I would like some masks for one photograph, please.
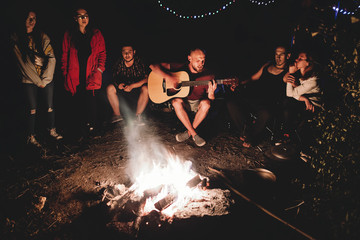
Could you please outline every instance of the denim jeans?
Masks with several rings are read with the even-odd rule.
[[[240,98],[228,98],[226,102],[227,107],[229,115],[234,125],[240,133],[240,136],[246,137],[248,142],[254,145],[257,145],[264,130],[268,122],[275,114],[275,107],[269,104],[265,104],[261,102],[262,101],[257,102],[252,99]],[[249,117],[250,113],[255,115],[256,119],[254,120],[253,124],[249,124]]]
[[[47,112],[48,118],[48,125],[49,129],[54,128],[55,124],[55,115],[53,105],[53,100],[54,84],[55,83],[51,82],[43,88],[39,88],[39,87],[33,84],[23,84],[24,88],[26,103],[27,103],[26,107],[27,119],[28,117],[27,124],[28,124],[27,129],[29,135],[35,135],[35,126],[36,114],[38,103],[39,98],[44,101]],[[31,114],[31,110],[35,110],[35,114]],[[39,94],[40,92],[40,96],[38,96]]]

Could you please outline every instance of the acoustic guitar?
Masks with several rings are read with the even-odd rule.
[[[190,81],[188,73],[184,71],[180,71],[172,73],[178,81],[176,84],[168,80],[157,73],[152,71],[149,75],[148,80],[148,86],[149,96],[152,102],[159,104],[167,101],[173,98],[184,98],[188,96],[190,92],[190,87],[200,85],[208,85],[209,80]],[[230,85],[233,84],[238,84],[238,78],[232,78],[230,79],[219,79],[214,81],[218,84]]]

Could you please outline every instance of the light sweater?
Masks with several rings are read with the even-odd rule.
[[[288,97],[292,97],[296,99],[297,100],[299,100],[300,96],[304,96],[308,98],[312,103],[313,104],[319,107],[321,107],[320,100],[320,88],[318,84],[317,78],[318,77],[315,76],[311,77],[307,78],[309,79],[300,79],[300,85],[296,87],[293,87],[291,83],[287,83],[286,94]]]
[[[25,63],[22,58],[22,54],[18,46],[18,38],[16,34],[12,35],[13,44],[13,48],[21,74],[22,80],[23,83],[34,84],[38,86],[44,85],[45,86],[53,80],[53,76],[55,68],[56,61],[53,50],[50,44],[50,38],[46,34],[42,33],[42,38],[43,46],[43,50],[48,58],[48,63],[46,68],[41,73],[39,70],[39,64],[41,67],[42,63],[32,62],[28,55]],[[40,61],[37,58],[36,61]]]

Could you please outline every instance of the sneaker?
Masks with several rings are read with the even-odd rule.
[[[30,144],[34,145],[35,146],[40,148],[42,147],[41,145],[36,139],[34,135],[30,135],[27,140],[27,143]]]
[[[91,133],[94,129],[93,125],[89,124],[91,123],[86,123],[86,131],[89,133]]]
[[[186,131],[182,133],[178,133],[176,136],[176,140],[179,142],[183,142],[190,138],[190,134],[189,136],[188,131]]]
[[[59,140],[63,138],[63,136],[62,136],[57,133],[55,128],[51,128],[53,129],[50,129],[50,136],[57,140]]]
[[[111,123],[114,123],[122,121],[124,119],[119,115],[113,115],[111,119]]]
[[[198,147],[204,146],[206,143],[206,141],[198,135],[195,135],[193,138],[193,140]]]
[[[145,124],[141,116],[142,115],[138,115],[137,117],[136,115],[135,124],[138,126],[144,126]]]

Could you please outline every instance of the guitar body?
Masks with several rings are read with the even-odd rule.
[[[190,81],[188,73],[184,71],[173,72],[172,74],[177,80],[176,84],[164,78],[160,75],[154,72],[151,72],[148,78],[148,86],[149,96],[151,100],[155,103],[162,103],[167,101],[173,98],[184,98],[188,96],[190,92],[190,87],[192,86],[205,85],[209,85],[210,80],[202,80],[199,78],[195,81]],[[217,84],[231,85],[236,84],[238,85],[238,78],[232,78],[230,79],[221,79],[217,80],[213,79]]]
[[[178,84],[174,84],[155,72],[150,72],[148,79],[148,84],[149,96],[151,100],[155,103],[162,103],[167,101],[173,98],[184,98],[188,96],[190,91],[190,86],[181,86],[181,82],[185,82],[190,80],[187,72],[182,71],[172,73],[178,80]]]

